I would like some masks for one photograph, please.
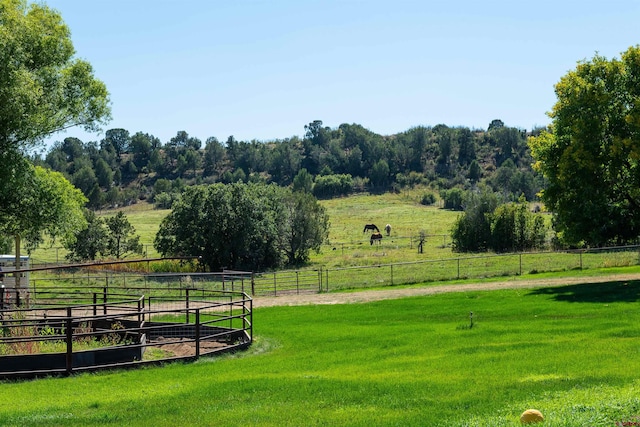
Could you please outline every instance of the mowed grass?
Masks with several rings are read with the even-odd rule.
[[[635,421],[640,412],[640,345],[639,282],[615,282],[524,290],[508,290],[444,294],[358,304],[259,308],[254,313],[256,341],[250,350],[235,355],[161,367],[0,384],[0,426],[80,426],[103,425],[164,426],[187,425],[226,426],[517,426],[520,413],[529,408],[537,408],[546,416],[545,426],[612,426],[619,422]]]

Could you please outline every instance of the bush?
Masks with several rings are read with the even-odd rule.
[[[172,208],[174,202],[180,198],[179,194],[171,192],[163,192],[155,196],[154,201],[156,209],[168,209]]]
[[[444,201],[444,208],[454,210],[463,210],[463,204],[465,196],[465,192],[459,188],[452,188],[452,189],[444,191],[441,194]]]
[[[430,192],[425,192],[422,196],[420,203],[423,205],[429,206],[434,204],[436,200],[436,197],[434,193]]]
[[[331,174],[333,175],[317,176],[314,185],[313,192],[316,197],[325,198],[351,194],[354,185],[352,176],[349,174]]]

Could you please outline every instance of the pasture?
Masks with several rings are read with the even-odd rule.
[[[321,305],[256,308],[254,312],[256,342],[250,350],[230,356],[156,368],[113,372],[1,384],[0,426],[180,425],[261,426],[339,425],[360,426],[519,426],[518,416],[527,408],[538,408],[546,416],[545,426],[610,426],[639,419],[640,323],[640,283],[633,281],[521,290],[506,290],[443,294],[347,305]]]
[[[320,254],[311,253],[311,267],[322,265],[330,267],[360,265],[446,257],[451,255],[449,234],[452,225],[459,213],[419,204],[420,189],[397,194],[389,193],[379,195],[359,194],[348,197],[320,201],[326,207],[330,220],[329,243],[324,245]],[[153,205],[143,202],[119,210],[123,211],[140,236],[148,257],[158,256],[152,244],[161,221],[170,211],[154,209]],[[57,243],[43,245],[32,253],[32,259],[34,263],[64,261],[66,250]],[[371,246],[369,241],[370,233],[363,233],[363,226],[368,223],[375,223],[383,233],[382,245]],[[417,254],[417,237],[421,229],[431,236],[427,240],[423,254]],[[388,222],[392,225],[391,237],[387,237],[383,229]],[[105,217],[114,215],[118,210],[108,210],[97,213]]]

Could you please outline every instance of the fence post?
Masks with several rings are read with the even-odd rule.
[[[66,331],[66,371],[67,375],[71,375],[73,368],[73,350],[72,341],[73,337],[72,318],[72,308],[67,306]]]
[[[5,288],[3,284],[0,288],[0,310],[2,310],[6,307],[4,307],[5,295]]]
[[[200,309],[196,309],[195,312],[195,355],[196,359],[198,359],[200,355]]]
[[[186,301],[185,299],[186,305],[186,322],[188,325],[190,316],[189,315],[189,290],[187,287],[185,290],[185,295]]]
[[[103,315],[106,315],[107,313],[107,287],[103,288]]]
[[[328,293],[329,289],[329,269],[327,269],[325,273],[326,283],[326,290]]]
[[[457,279],[460,279],[460,258],[457,258]]]
[[[322,267],[321,265],[318,271],[318,292],[322,292]]]
[[[93,316],[97,316],[97,294],[95,291],[93,294]]]
[[[297,292],[295,293],[299,294],[299,271],[296,271],[296,290]]]
[[[581,250],[579,253],[579,260],[580,270],[584,269],[583,268],[583,263],[582,256],[583,252]]]
[[[251,272],[251,290],[252,296],[255,296],[255,281],[254,272]]]
[[[277,296],[277,287],[276,278],[276,274],[274,271],[273,278],[274,294],[274,296]]]
[[[519,256],[519,273],[521,277],[523,273],[522,270],[522,253],[520,253]]]
[[[391,280],[391,285],[395,284],[394,283],[393,276],[393,264],[390,264]]]

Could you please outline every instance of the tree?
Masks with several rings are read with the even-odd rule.
[[[491,234],[491,241],[490,248],[496,252],[509,252],[543,248],[547,230],[542,217],[529,211],[527,202],[522,196],[517,203],[511,203],[500,205],[495,209],[492,215]]]
[[[110,189],[113,183],[114,174],[111,168],[103,158],[98,158],[95,164],[95,177],[96,175],[98,185],[106,190]]]
[[[99,254],[105,254],[107,246],[107,229],[106,231],[104,220],[96,216],[94,212],[85,208],[84,213],[87,223],[87,227],[78,232],[74,241],[65,243],[65,247],[68,251],[67,258],[74,261],[95,260]]]
[[[19,266],[21,241],[24,239],[29,252],[43,242],[43,234],[47,233],[53,241],[60,237],[63,242],[72,241],[75,237],[75,232],[83,228],[85,222],[82,207],[87,200],[80,191],[74,187],[59,173],[38,166],[34,167],[18,155],[20,165],[13,177],[15,197],[4,199],[11,203],[0,208],[0,234],[13,236],[15,241],[16,266]],[[19,286],[19,277],[16,277],[16,286]]]
[[[285,256],[288,265],[298,265],[309,261],[309,254],[312,249],[319,253],[322,243],[328,238],[329,220],[325,209],[311,194],[304,192],[293,192],[291,193],[283,193],[281,197],[282,202],[278,205],[282,208],[278,222],[280,230],[277,236],[278,247]]]
[[[303,193],[292,194],[291,190],[274,185],[233,183],[228,185],[220,184],[188,187],[174,204],[171,213],[162,221],[153,246],[163,255],[200,256],[203,264],[211,270],[218,270],[222,268],[243,268],[257,270],[279,266],[287,262],[296,263],[306,259],[310,250],[319,248],[318,239],[325,238],[328,223],[320,208],[313,203],[315,199]]]
[[[204,170],[203,172],[204,176],[210,176],[216,173],[220,174],[221,169],[225,156],[225,151],[223,145],[214,137],[209,137],[206,141],[204,152]]]
[[[138,169],[142,169],[143,167],[147,166],[151,158],[152,147],[161,143],[155,136],[138,132],[132,136],[129,145],[129,150],[133,156],[133,162]]]
[[[112,146],[115,151],[116,155],[116,159],[119,163],[122,153],[128,152],[131,139],[128,131],[124,129],[120,128],[116,128],[107,130],[104,138],[101,145],[106,146]]]
[[[106,219],[105,223],[108,230],[105,255],[114,256],[117,260],[129,253],[141,254],[143,250],[143,246],[139,243],[140,237],[135,234],[135,228],[129,222],[124,213],[120,211],[114,216]]]
[[[498,200],[496,195],[484,189],[479,193],[467,193],[464,203],[465,207],[465,211],[455,222],[452,231],[452,246],[454,251],[463,252],[472,252],[485,251],[490,248],[491,238],[491,216],[493,212],[498,205]]]
[[[196,186],[187,188],[179,201],[175,201],[171,213],[162,221],[153,245],[162,255],[195,256],[201,257],[201,262],[212,270],[218,270],[224,268],[266,268],[280,264],[274,246],[277,229],[274,216],[268,212],[264,193],[267,187],[237,183],[228,185],[216,184],[209,186]]]
[[[311,174],[303,167],[296,175],[293,180],[293,184],[292,187],[293,191],[299,191],[309,193],[311,193],[313,189],[313,178]]]
[[[70,31],[57,12],[40,3],[29,3],[25,0],[0,0],[0,85],[0,151],[16,148],[22,148],[34,145],[53,133],[75,126],[81,126],[88,131],[95,131],[110,118],[110,111],[108,93],[105,85],[94,77],[91,65],[86,61],[73,58],[75,52],[70,37]]]
[[[541,196],[547,207],[554,213],[554,225],[559,238],[567,244],[599,246],[611,243],[617,244],[634,241],[640,234],[640,47],[634,46],[623,53],[620,59],[608,60],[597,54],[592,60],[579,62],[576,68],[562,77],[555,87],[557,101],[549,115],[553,121],[548,131],[544,131],[537,137],[530,138],[529,143],[536,167],[547,180],[547,186]]]

